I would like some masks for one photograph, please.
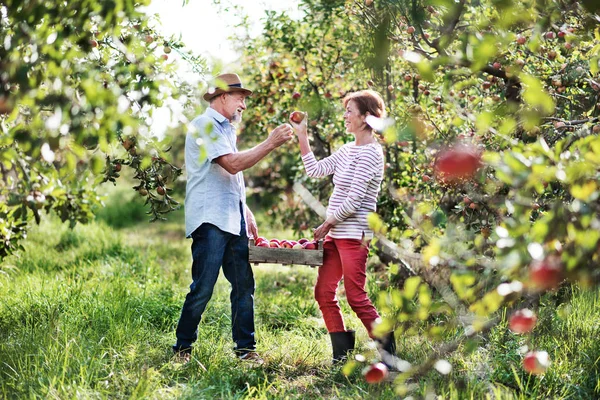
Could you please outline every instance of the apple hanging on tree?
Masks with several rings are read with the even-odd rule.
[[[544,373],[548,368],[550,363],[548,353],[545,351],[531,351],[526,354],[523,360],[523,366],[525,370],[531,374],[539,375]]]
[[[522,309],[517,311],[510,317],[509,322],[509,327],[513,332],[518,334],[527,333],[532,331],[537,321],[537,317],[534,312],[528,309]]]
[[[363,373],[366,381],[371,384],[380,382],[385,379],[388,374],[388,369],[386,365],[380,362],[371,365],[366,368]]]
[[[563,271],[562,262],[559,255],[553,254],[541,260],[535,260],[530,264],[529,273],[529,278],[535,287],[542,290],[551,290],[557,288],[560,283],[563,279]]]
[[[463,181],[472,179],[482,165],[481,158],[481,154],[474,146],[462,145],[456,145],[441,152],[435,161],[434,166],[435,175],[438,180],[444,183],[454,184]]]

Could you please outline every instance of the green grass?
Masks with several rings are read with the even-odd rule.
[[[0,398],[155,399],[315,399],[398,398],[391,384],[367,385],[357,370],[346,378],[339,367],[331,368],[329,339],[312,293],[317,270],[303,266],[262,265],[254,267],[257,282],[256,309],[258,349],[267,362],[263,367],[251,368],[233,358],[228,283],[221,276],[199,329],[200,340],[194,350],[192,362],[183,366],[172,362],[170,350],[180,309],[190,281],[190,241],[183,238],[183,215],[181,211],[173,214],[167,222],[158,224],[128,223],[118,231],[103,218],[94,223],[71,230],[55,219],[48,218],[28,236],[25,251],[4,261],[0,270]],[[557,312],[553,298],[543,299],[538,326],[531,337],[519,337],[507,332],[505,324],[493,330],[480,349],[466,356],[456,355],[449,359],[454,367],[449,377],[443,377],[433,370],[427,377],[437,383],[439,397],[456,399],[507,398],[525,399],[544,398],[584,399],[600,397],[598,357],[600,353],[599,293],[575,289],[569,313]],[[519,349],[529,341],[531,346],[549,351],[554,363],[544,377],[531,377],[521,370]],[[423,338],[398,338],[401,358],[416,362],[424,358],[433,345]],[[348,326],[358,331],[358,350],[370,354],[366,332],[345,301],[341,301]],[[269,237],[291,237],[290,232],[270,229],[257,213],[261,231]],[[431,393],[433,386],[418,382],[417,396]],[[373,299],[378,281],[371,274],[368,286]]]

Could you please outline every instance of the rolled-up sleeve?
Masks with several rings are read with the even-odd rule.
[[[219,124],[215,122],[212,118],[207,117],[205,118],[200,118],[193,123],[193,124],[197,134],[197,142],[199,146],[204,148],[207,159],[212,162],[218,157],[235,152],[228,140],[225,133]]]

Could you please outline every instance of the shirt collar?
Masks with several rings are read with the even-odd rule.
[[[226,120],[229,124],[229,120],[217,111],[214,109],[210,107],[208,107],[205,112],[206,114],[214,119],[221,124],[223,124]]]

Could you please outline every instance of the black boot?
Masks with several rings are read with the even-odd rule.
[[[393,330],[381,339],[377,339],[379,352],[382,358],[382,362],[391,370],[396,370],[396,365],[395,361],[396,357],[396,344]]]
[[[333,352],[333,365],[343,361],[347,358],[348,353],[354,349],[355,343],[355,331],[345,331],[343,332],[331,332],[330,335],[332,344]]]

